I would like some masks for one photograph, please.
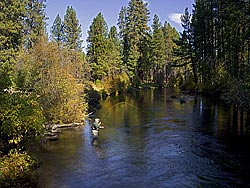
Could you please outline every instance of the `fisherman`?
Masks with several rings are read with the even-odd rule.
[[[105,127],[101,126],[101,122],[99,118],[96,118],[94,121],[93,125],[92,126],[92,130],[98,130],[99,128],[103,128]]]

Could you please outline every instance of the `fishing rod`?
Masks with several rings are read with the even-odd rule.
[[[111,108],[102,116],[107,117],[106,115],[109,113],[110,113],[111,110],[115,107],[121,104],[127,104],[129,106],[134,108],[143,113],[147,113],[146,112],[135,106],[129,103],[124,101],[125,102],[120,102],[112,106],[111,107]]]

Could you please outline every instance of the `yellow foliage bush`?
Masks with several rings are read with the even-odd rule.
[[[38,164],[35,160],[30,157],[26,152],[19,152],[19,151],[15,149],[16,150],[11,150],[8,155],[1,158],[0,163],[0,187],[31,187],[32,181],[34,181],[30,178],[34,178],[35,169]]]
[[[130,84],[130,80],[128,76],[124,71],[123,73],[115,75],[116,76],[106,78],[102,81],[97,81],[96,84],[96,88],[100,91],[102,91],[109,94],[113,94],[121,92],[125,92],[128,88]]]
[[[26,87],[30,87],[34,90],[38,97],[40,104],[43,108],[43,110],[46,121],[64,123],[79,122],[83,120],[87,107],[85,100],[84,86],[85,80],[84,75],[88,72],[87,67],[81,52],[79,52],[62,48],[52,42],[48,42],[48,40],[42,38],[30,51],[23,54],[19,59],[17,66],[18,72],[23,73],[21,77],[24,82],[22,83],[26,83]]]

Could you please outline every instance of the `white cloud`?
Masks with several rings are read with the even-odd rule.
[[[168,17],[170,20],[178,24],[181,24],[181,19],[180,18],[182,14],[180,13],[171,13]]]

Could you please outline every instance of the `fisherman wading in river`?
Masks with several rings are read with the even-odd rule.
[[[93,135],[95,136],[93,137],[97,137],[98,135],[99,129],[104,128],[104,126],[101,126],[101,122],[100,119],[96,118],[94,121],[94,122],[91,127]]]

